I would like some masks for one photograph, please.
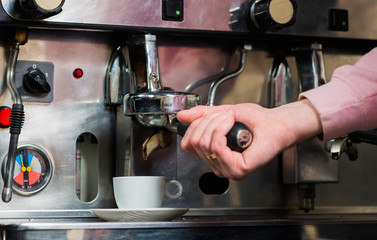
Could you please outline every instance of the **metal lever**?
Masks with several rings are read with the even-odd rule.
[[[241,152],[243,151],[251,144],[252,140],[252,135],[250,130],[247,126],[242,123],[236,121],[234,125],[231,129],[226,136],[227,140],[227,145],[230,149],[234,151]],[[188,130],[189,125],[183,123],[178,121],[177,124],[177,134],[183,137],[186,132],[187,128]]]

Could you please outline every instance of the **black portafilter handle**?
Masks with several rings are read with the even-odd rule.
[[[242,152],[251,144],[252,140],[252,134],[250,130],[247,126],[240,122],[235,122],[234,126],[231,129],[226,136],[227,138],[227,145],[231,150],[239,152]],[[188,130],[189,125],[186,124],[178,121],[177,124],[177,134],[183,137],[185,135],[187,128]]]

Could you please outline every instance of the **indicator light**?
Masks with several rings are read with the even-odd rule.
[[[9,121],[11,112],[11,108],[10,108],[6,106],[1,106],[0,109],[0,127],[3,128],[8,128],[9,126]]]
[[[344,9],[330,9],[329,14],[329,29],[333,31],[348,31],[349,29],[349,23],[348,14],[348,10]]]
[[[184,15],[184,0],[162,0],[162,20],[169,21],[183,21]]]
[[[76,68],[73,72],[73,76],[78,79],[82,77],[84,73],[82,69],[80,68]]]

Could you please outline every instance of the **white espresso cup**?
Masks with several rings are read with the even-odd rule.
[[[119,209],[142,208],[158,208],[162,206],[162,201],[165,193],[169,198],[175,199],[181,196],[183,191],[183,188],[180,182],[173,180],[165,181],[165,176],[124,176],[120,177],[114,177],[113,182],[114,194],[116,203]],[[169,190],[169,186],[176,185],[179,190],[175,193],[171,193]]]

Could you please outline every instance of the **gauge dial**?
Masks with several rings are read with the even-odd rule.
[[[14,171],[13,182],[13,190],[17,193],[21,195],[30,195],[38,192],[42,190],[48,183],[51,177],[52,171],[52,166],[51,161],[46,153],[40,148],[34,145],[25,145],[21,146],[17,149],[16,162]],[[8,159],[6,158],[4,162]]]

